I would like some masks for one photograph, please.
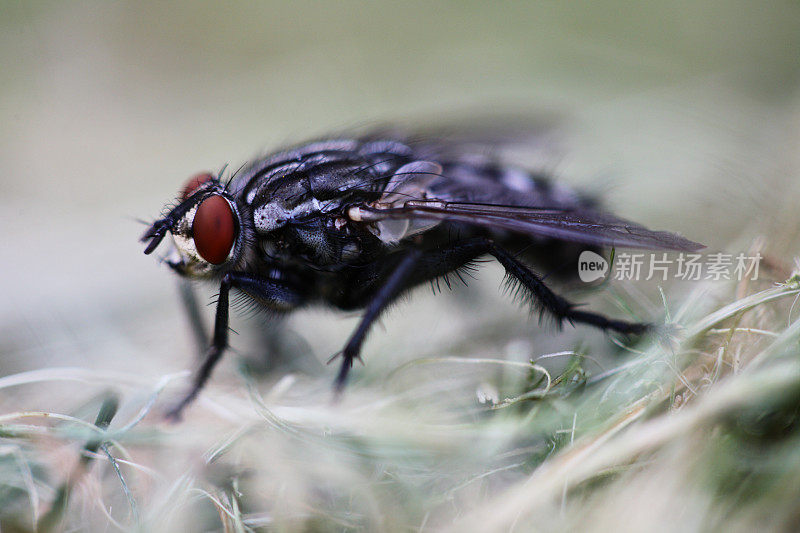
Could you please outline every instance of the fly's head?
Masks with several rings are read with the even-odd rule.
[[[152,253],[168,232],[173,237],[174,251],[166,261],[171,268],[181,275],[192,278],[208,278],[233,263],[240,254],[241,244],[241,221],[237,206],[218,179],[209,173],[200,173],[188,180],[182,191],[179,204],[163,218],[154,222],[140,240],[148,243],[145,250],[146,255]]]

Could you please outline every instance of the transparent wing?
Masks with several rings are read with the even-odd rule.
[[[351,208],[350,215],[354,220],[375,221],[397,219],[440,221],[450,221],[488,228],[505,230],[518,233],[542,236],[588,244],[610,247],[694,251],[705,247],[672,232],[651,230],[638,224],[602,212],[589,209],[547,209],[462,202],[449,202],[433,200],[410,200],[400,205],[396,202],[391,204],[381,203]]]

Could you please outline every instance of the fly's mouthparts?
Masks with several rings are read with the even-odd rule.
[[[151,254],[159,245],[163,239],[164,235],[163,233],[161,234],[157,234],[152,236],[149,243],[144,250],[144,254],[147,255]]]
[[[170,230],[172,223],[171,219],[166,218],[157,221],[144,233],[140,239],[142,243],[150,241],[144,251],[145,255],[151,254],[159,245],[168,231]]]

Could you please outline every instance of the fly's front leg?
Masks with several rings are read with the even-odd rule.
[[[196,292],[191,281],[184,278],[179,278],[178,288],[182,304],[189,323],[192,334],[197,350],[198,356],[202,355],[206,349],[208,341],[208,334],[201,314]]]
[[[183,397],[166,415],[168,419],[175,421],[180,420],[183,409],[194,400],[208,379],[214,367],[221,357],[227,347],[228,341],[229,294],[232,283],[230,276],[226,274],[223,278],[220,288],[217,303],[212,341],[205,355],[200,367],[194,376],[191,388]]]
[[[371,326],[383,310],[401,293],[414,269],[421,254],[420,250],[414,250],[402,258],[380,288],[369,301],[364,314],[358,326],[351,336],[342,352],[343,361],[335,382],[335,391],[340,394],[345,384],[354,359],[359,357],[362,344]]]
[[[300,305],[303,299],[300,294],[284,284],[240,272],[227,272],[222,277],[216,308],[214,327],[211,344],[206,352],[200,367],[194,376],[191,388],[183,397],[167,414],[168,419],[179,420],[183,409],[194,400],[207,381],[213,369],[222,356],[228,345],[229,295],[231,288],[236,288],[255,298],[261,302],[278,309],[288,309]]]

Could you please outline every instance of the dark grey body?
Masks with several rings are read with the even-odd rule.
[[[440,222],[425,231],[397,241],[386,242],[363,224],[349,221],[347,215],[348,206],[378,201],[397,170],[414,161],[433,161],[441,165],[441,176],[434,176],[425,184],[429,196],[448,201],[573,210],[593,208],[596,202],[546,178],[515,167],[502,164],[486,154],[460,151],[457,147],[428,142],[405,142],[369,138],[331,140],[302,146],[256,161],[238,173],[226,188],[236,202],[243,222],[243,234],[249,249],[239,260],[248,271],[276,277],[281,276],[297,290],[295,303],[322,302],[344,309],[362,308],[382,279],[382,273],[392,269],[409,245],[425,250],[447,247],[450,243],[480,236],[488,237],[515,251],[524,250],[524,257],[558,276],[575,274],[578,253],[594,246],[529,234],[522,234],[456,222]],[[429,269],[414,278],[407,288],[453,271],[475,257],[453,258],[444,269]]]
[[[497,161],[473,145],[431,140],[374,136],[354,139],[337,139],[308,144],[259,159],[235,174],[228,184],[212,177],[198,186],[163,218],[154,223],[141,239],[148,243],[144,253],[152,253],[168,232],[173,235],[178,259],[167,262],[180,276],[216,280],[220,284],[212,343],[190,391],[171,413],[175,416],[196,396],[227,346],[229,290],[236,289],[267,310],[284,313],[307,304],[325,304],[345,310],[364,309],[362,320],[341,352],[343,362],[335,384],[340,391],[371,325],[385,308],[411,287],[455,273],[481,256],[491,255],[503,266],[512,282],[519,284],[520,296],[561,322],[584,323],[608,331],[632,334],[644,332],[649,325],[613,319],[581,309],[552,291],[526,264],[529,259],[551,274],[574,274],[579,251],[604,246],[635,247],[649,249],[697,250],[701,246],[672,233],[651,230],[600,211],[593,200],[549,179]],[[200,223],[202,231],[195,235],[195,216],[201,207],[214,204],[233,236]],[[216,236],[232,239],[229,252],[211,264],[196,246]]]

